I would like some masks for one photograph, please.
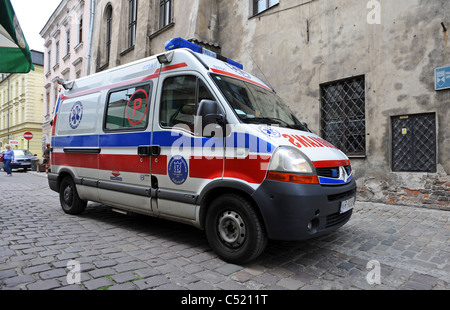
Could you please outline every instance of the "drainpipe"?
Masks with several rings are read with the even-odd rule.
[[[95,0],[90,0],[90,7],[89,11],[90,11],[89,15],[90,15],[89,29],[88,48],[87,58],[86,67],[86,75],[87,77],[90,73],[90,62],[91,56],[92,42],[93,30],[93,26],[95,14]]]

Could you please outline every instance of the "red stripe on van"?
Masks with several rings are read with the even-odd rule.
[[[61,96],[62,101],[63,100],[71,98],[89,94],[101,91],[107,89],[111,89],[120,87],[134,84],[154,79],[159,77],[159,73],[186,67],[188,66],[185,62],[164,67],[161,71],[159,68],[155,71],[155,73],[144,77],[128,80],[121,82],[100,87],[76,93],[73,93],[69,95],[65,95]]]
[[[152,174],[161,175],[167,175],[167,156],[165,155],[161,155],[152,159]]]
[[[222,177],[223,171],[223,158],[216,157],[212,158],[204,157],[191,157],[189,163],[189,176],[193,178],[212,179],[218,178]]]
[[[142,157],[135,155],[113,155],[101,154],[99,158],[99,170],[105,170],[116,171],[134,173],[150,174],[150,157]]]
[[[76,167],[94,169],[98,169],[98,155],[94,154],[78,154],[64,153],[60,153],[52,152],[52,164],[54,165],[72,167]]]
[[[345,166],[350,165],[350,161],[348,160],[330,160],[328,161],[314,161],[313,163],[316,169],[317,168],[321,168],[334,167]]]
[[[142,157],[142,162],[140,157],[136,155],[109,155],[85,154],[57,153],[52,153],[52,165],[83,168],[125,172],[134,173],[150,174],[150,157]]]
[[[225,168],[224,177],[237,178],[246,181],[250,183],[254,183],[258,184],[262,183],[266,176],[268,165],[270,161],[270,158],[262,158],[258,156],[257,158],[248,157],[244,159],[235,158],[225,159]]]
[[[183,68],[189,66],[185,63],[181,63],[177,64],[166,66],[161,69],[161,72],[164,72],[177,69]]]

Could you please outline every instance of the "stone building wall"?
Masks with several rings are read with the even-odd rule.
[[[393,1],[365,0],[290,0],[270,1],[273,6],[255,14],[254,0],[209,0],[173,1],[170,23],[160,28],[160,0],[139,0],[138,37],[133,50],[124,50],[124,19],[127,15],[124,0],[98,0],[94,29],[92,73],[164,51],[164,44],[169,38],[180,37],[197,42],[243,64],[245,70],[257,75],[272,86],[302,121],[306,121],[313,132],[320,134],[323,129],[323,97],[322,88],[326,85],[354,77],[364,77],[364,112],[365,120],[363,138],[364,152],[351,158],[358,187],[358,200],[398,204],[424,205],[431,208],[450,209],[449,195],[450,149],[449,109],[450,90],[435,91],[434,69],[450,64],[450,49],[447,30],[450,26],[450,2],[446,0],[401,0]],[[409,171],[399,172],[393,168],[394,154],[398,147],[393,141],[399,135],[407,136],[412,131],[408,128],[393,129],[394,120],[425,114],[431,116],[435,122],[434,129],[435,165],[432,171],[420,172]],[[105,7],[110,4],[114,7],[112,54],[108,67],[103,66]]]

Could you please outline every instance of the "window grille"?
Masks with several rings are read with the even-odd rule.
[[[360,76],[321,85],[321,134],[323,138],[337,147],[349,156],[365,156],[366,151],[365,124],[365,80],[364,76]]]
[[[392,170],[398,172],[430,172],[432,173],[437,171],[436,164],[436,118],[434,113],[425,114],[401,116],[392,117],[391,121],[392,125]]]

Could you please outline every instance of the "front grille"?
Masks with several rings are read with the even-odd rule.
[[[320,176],[330,178],[339,178],[339,167],[328,167],[324,168],[316,168],[316,169],[318,176]],[[347,175],[350,175],[352,171],[351,166],[349,165],[345,166],[344,167],[345,171],[346,169]]]
[[[330,195],[328,195],[328,201],[342,201],[346,199],[344,198],[349,198],[355,195],[356,191],[356,189],[353,189],[348,191],[336,194]]]
[[[332,214],[326,217],[326,223],[325,228],[329,228],[335,226],[336,226],[345,222],[351,217],[353,210],[350,210],[342,214],[338,213]]]
[[[337,178],[339,175],[339,168],[337,167],[331,167],[329,168],[316,168],[317,172],[318,175],[323,177],[334,178],[332,177]]]

